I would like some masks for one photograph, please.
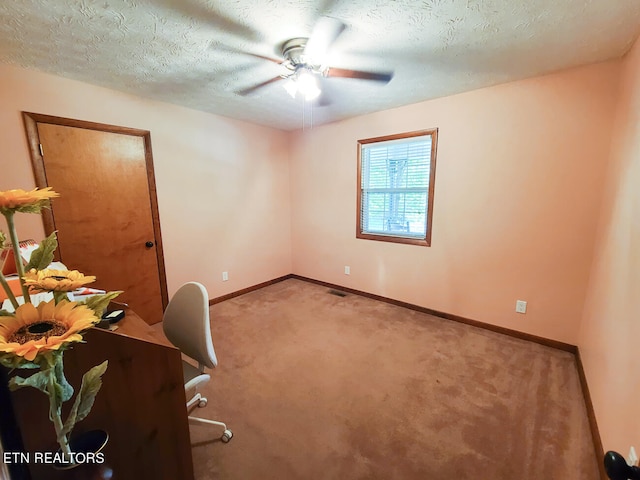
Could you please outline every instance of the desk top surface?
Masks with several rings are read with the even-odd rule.
[[[127,307],[123,309],[125,312],[125,317],[111,327],[118,327],[113,330],[105,330],[116,334],[130,337],[168,347],[176,349],[166,338],[162,332],[161,328],[155,327],[149,325],[131,309]]]

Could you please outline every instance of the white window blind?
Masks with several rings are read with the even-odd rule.
[[[360,223],[361,233],[418,239],[427,238],[428,212],[428,204],[431,164],[432,135],[420,136],[365,144],[361,144],[361,200]]]

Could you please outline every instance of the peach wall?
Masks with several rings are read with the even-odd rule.
[[[626,452],[632,443],[639,447],[639,422],[634,410],[640,387],[633,370],[640,362],[636,338],[640,335],[633,302],[640,288],[640,193],[640,41],[624,61],[622,95],[616,104],[620,62],[604,63],[385,111],[289,135],[282,132],[10,66],[0,66],[0,189],[34,186],[20,111],[28,111],[151,130],[160,213],[170,294],[183,282],[194,279],[205,283],[212,298],[292,272],[494,324],[579,345],[605,448]],[[428,248],[355,239],[356,143],[358,139],[433,127],[440,128],[432,245]],[[19,216],[22,237],[42,237],[41,219],[35,216]],[[525,317],[514,312],[515,299],[528,300],[529,310]],[[219,272],[230,271],[230,282],[222,283]],[[191,240],[204,239],[200,249],[192,247]],[[343,275],[343,265],[351,265],[351,276]]]
[[[575,344],[580,321],[592,254],[616,95],[619,62],[610,62],[502,85],[368,115],[301,132],[293,138],[291,160],[293,263],[294,273],[525,332]],[[431,248],[356,239],[356,140],[434,127],[439,127],[432,242]],[[528,301],[527,315],[515,314],[516,298]],[[344,275],[344,265],[351,266],[351,276]]]
[[[640,39],[624,59],[620,98],[613,133],[609,168],[592,271],[579,341],[579,345],[599,427],[605,450],[616,450],[626,456],[631,444],[640,449],[640,418],[638,414],[638,401],[640,394],[640,326],[637,301],[640,297]]]
[[[150,130],[169,292],[171,295],[184,281],[197,280],[207,285],[211,298],[291,273],[291,255],[288,136],[283,132],[155,101],[149,100],[62,78],[14,67],[0,66],[0,172],[0,189],[31,188],[35,185],[28,153],[24,129],[20,112],[26,111]],[[42,225],[38,215],[22,215],[18,218],[21,237],[42,238]],[[221,282],[221,271],[229,271],[229,282]]]

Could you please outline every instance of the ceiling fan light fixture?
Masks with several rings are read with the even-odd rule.
[[[284,82],[283,87],[292,98],[295,98],[298,88],[296,82],[292,79],[294,78],[290,77]]]
[[[313,71],[307,68],[298,68],[298,70],[292,75],[287,78],[286,82],[284,82],[283,87],[292,98],[295,98],[298,93],[307,101],[315,100],[321,93],[316,77]]]
[[[311,101],[317,98],[321,94],[321,90],[318,88],[316,88],[316,89],[306,94],[305,95],[305,100],[307,101]]]
[[[307,101],[313,100],[319,96],[321,92],[320,88],[318,86],[317,80],[312,72],[305,70],[298,72],[296,84],[297,83],[298,92],[304,96]]]

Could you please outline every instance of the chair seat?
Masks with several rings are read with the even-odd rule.
[[[199,369],[193,365],[183,360],[183,374],[185,386],[185,390],[189,390],[207,382],[210,380],[210,375],[206,373],[201,373]]]

